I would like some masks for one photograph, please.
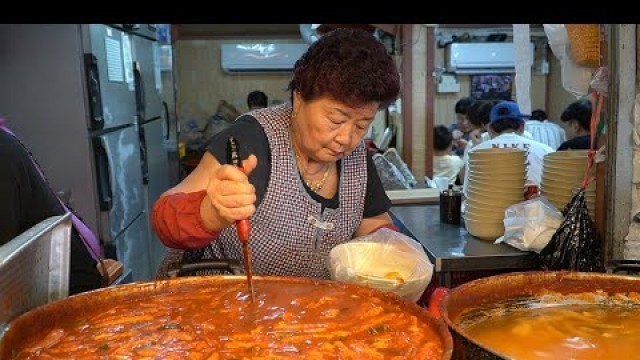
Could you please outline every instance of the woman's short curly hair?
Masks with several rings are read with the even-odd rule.
[[[353,107],[359,107],[372,102],[380,102],[380,108],[385,108],[397,99],[400,89],[400,79],[396,64],[384,45],[371,34],[364,30],[351,28],[338,28],[327,33],[314,42],[295,64],[293,72],[293,77],[288,88],[293,96],[293,91],[297,90],[305,100],[311,100],[326,96],[344,103]]]

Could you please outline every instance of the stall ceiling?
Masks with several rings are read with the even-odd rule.
[[[176,24],[179,29],[179,38],[186,39],[209,38],[240,38],[244,37],[279,38],[295,38],[300,37],[300,31],[299,24]],[[507,29],[511,28],[513,24],[437,24],[438,28],[443,29]],[[372,24],[388,32],[393,32],[394,24]],[[349,25],[350,26],[357,26],[358,24],[322,24],[327,28]],[[542,29],[542,24],[531,24],[532,29]],[[360,24],[362,27],[371,28],[370,24]]]
[[[282,38],[300,37],[299,24],[177,24],[179,29],[179,39],[210,38],[236,38],[249,37]]]
[[[178,28],[179,39],[218,38],[241,38],[246,37],[257,38],[298,38],[301,36],[299,24],[175,24]],[[393,24],[321,24],[317,31],[321,32],[325,32],[338,27],[355,27],[364,29],[368,31],[373,31],[377,28],[392,34],[400,27]]]

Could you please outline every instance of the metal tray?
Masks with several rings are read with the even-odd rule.
[[[71,213],[59,216],[54,216],[44,220],[0,247],[0,338],[4,333],[7,325],[12,319],[30,310],[47,303],[68,297],[70,258]]]

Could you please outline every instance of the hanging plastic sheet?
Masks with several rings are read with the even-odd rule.
[[[516,72],[515,79],[515,83],[516,97],[520,110],[524,114],[531,114],[531,98],[530,94],[531,80],[531,68],[533,64],[533,60],[530,49],[530,31],[529,24],[513,24],[513,34],[514,44],[516,48],[515,53],[515,68]]]
[[[590,67],[578,65],[570,55],[570,43],[567,30],[564,24],[543,24],[544,30],[553,53],[560,62],[561,66],[561,76],[563,88],[571,93],[578,98],[588,94],[590,82],[594,69]]]

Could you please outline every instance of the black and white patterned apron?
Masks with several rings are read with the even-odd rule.
[[[259,109],[251,112],[265,130],[271,151],[271,172],[264,198],[250,219],[251,229],[250,242],[253,270],[256,275],[268,275],[306,277],[329,279],[329,273],[325,264],[330,250],[336,245],[349,241],[361,223],[365,200],[367,177],[366,150],[362,141],[342,162],[339,189],[339,205],[337,209],[322,208],[321,204],[313,199],[305,188],[297,167],[291,144],[289,128],[291,117],[291,104],[284,104],[279,106],[266,109]],[[222,230],[217,239],[203,249],[195,250],[202,259],[235,259],[242,263],[243,254],[234,224]],[[171,249],[167,257],[176,259],[182,251]],[[185,257],[193,258],[193,254],[187,251]],[[243,159],[249,154],[242,154]]]

